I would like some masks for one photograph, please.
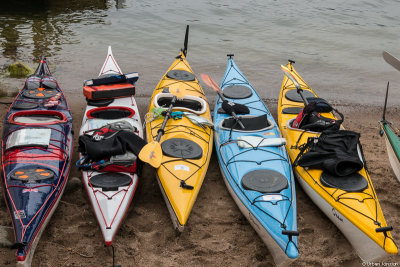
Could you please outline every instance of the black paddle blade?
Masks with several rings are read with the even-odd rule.
[[[250,112],[248,107],[244,105],[224,100],[222,103],[222,108],[227,114],[232,115],[232,113],[241,114],[249,114]]]
[[[183,51],[182,51],[185,57],[186,57],[188,45],[189,29],[189,25],[187,25],[186,30],[185,36],[184,45]]]

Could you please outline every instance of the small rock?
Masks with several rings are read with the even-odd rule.
[[[17,78],[22,78],[27,76],[34,72],[34,71],[25,64],[21,62],[14,62],[16,63],[12,63],[8,68],[8,69],[10,73],[10,77]]]

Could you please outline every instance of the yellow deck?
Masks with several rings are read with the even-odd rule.
[[[348,192],[335,188],[324,187],[319,180],[323,170],[317,169],[307,169],[297,166],[293,168],[299,179],[302,179],[327,202],[379,245],[388,253],[395,255],[398,251],[389,232],[388,233],[389,238],[385,238],[384,233],[376,233],[375,229],[379,227],[383,227],[387,226],[376,194],[369,175],[365,168],[358,172],[367,179],[369,186],[362,192]],[[319,135],[318,133],[308,132],[287,127],[287,122],[298,115],[286,114],[281,113],[283,109],[289,107],[304,107],[303,102],[294,102],[285,98],[285,93],[289,90],[297,90],[292,81],[285,76],[282,85],[278,103],[278,124],[283,137],[287,140],[286,148],[293,164],[300,150],[293,148],[297,141],[299,146],[307,141],[308,137],[313,137]],[[294,69],[290,62],[287,66],[294,74],[302,89],[310,91],[316,96],[315,92],[310,88]],[[324,113],[323,116],[332,118],[336,117],[331,113]],[[304,132],[299,141],[300,135]]]
[[[194,124],[187,118],[183,115],[182,119],[168,119],[165,129],[165,133],[161,138],[160,143],[171,138],[184,138],[192,140],[202,148],[203,154],[200,159],[190,160],[185,160],[176,158],[172,158],[164,155],[161,166],[157,169],[157,175],[170,204],[181,226],[185,225],[201,187],[210,161],[213,144],[213,130],[208,127],[203,128]],[[195,81],[179,81],[166,77],[167,72],[171,70],[184,70],[194,74],[182,52],[179,59],[178,57],[166,72],[154,90],[151,101],[149,113],[154,106],[154,97],[166,88],[172,93],[179,89],[181,94],[184,89],[184,95],[190,95],[199,97],[207,101],[203,91],[196,76]],[[157,139],[157,131],[161,126],[163,118],[159,118],[146,124],[146,130],[147,142]],[[180,185],[181,180],[185,180],[186,184],[193,186],[194,190],[183,189]],[[209,107],[207,103],[207,109],[205,113],[199,115],[212,121]],[[174,112],[180,108],[173,108]]]

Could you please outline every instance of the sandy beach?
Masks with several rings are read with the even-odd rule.
[[[274,266],[269,251],[241,213],[228,192],[220,174],[217,158],[213,155],[204,183],[185,230],[181,235],[177,235],[173,227],[166,207],[151,167],[145,166],[138,190],[135,196],[130,209],[114,241],[116,263],[126,266]],[[81,181],[80,173],[76,167],[72,166],[68,183],[60,204],[41,238],[34,256],[32,266],[112,266],[111,248],[104,247],[101,233]],[[345,115],[344,126],[348,129],[361,132],[361,140],[373,182],[388,224],[394,227],[392,234],[398,245],[400,238],[400,207],[399,200],[400,184],[395,177],[389,163],[383,138],[378,135],[378,124],[382,111],[382,107],[366,106],[336,105]],[[362,266],[362,262],[342,234],[312,202],[300,187],[296,183],[298,212],[299,248],[299,257],[291,266]],[[84,98],[77,95],[67,94],[73,115],[75,133],[79,132],[80,124],[85,104]],[[0,266],[15,266],[14,250],[2,247],[0,251]],[[0,226],[6,226],[11,234],[11,223],[2,195],[0,205]],[[400,122],[399,108],[389,108],[387,118],[395,122]],[[147,99],[137,99],[142,117],[147,110]],[[400,255],[386,257],[381,263],[400,263]],[[277,101],[268,99],[267,104],[275,118]],[[77,146],[74,147],[73,163],[77,160]],[[3,104],[0,117],[4,118],[6,110]]]

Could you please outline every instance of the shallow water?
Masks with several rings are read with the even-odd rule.
[[[154,0],[141,1],[125,0],[77,0],[71,1],[44,0],[40,1],[20,1],[0,9],[0,64],[7,64],[19,59],[33,66],[41,55],[46,55],[53,71],[66,93],[81,92],[82,81],[97,75],[105,56],[108,45],[112,45],[114,54],[124,72],[138,71],[141,75],[138,85],[138,94],[144,97],[151,95],[153,89],[183,45],[185,25],[190,24],[191,28],[189,40],[188,59],[195,72],[206,72],[219,82],[224,72],[227,53],[234,53],[236,62],[243,72],[264,98],[277,99],[283,75],[279,64],[285,64],[289,58],[296,61],[295,67],[314,90],[322,97],[346,103],[359,103],[382,104],[387,80],[392,82],[389,104],[396,105],[400,103],[400,86],[396,84],[400,77],[400,73],[384,62],[380,54],[385,50],[400,58],[399,40],[400,4],[394,0],[342,1],[265,1],[260,0],[246,1],[235,1],[221,0],[216,2],[205,0],[176,1]],[[23,81],[3,77],[0,84],[7,87],[21,87]],[[213,91],[206,89],[209,98],[214,99]]]

